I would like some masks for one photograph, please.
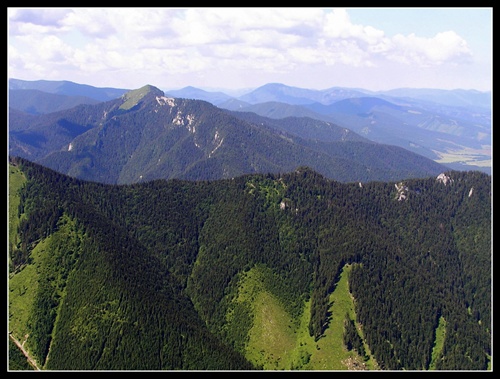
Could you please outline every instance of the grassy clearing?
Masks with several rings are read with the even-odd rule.
[[[28,326],[35,302],[38,295],[40,278],[50,278],[54,293],[62,302],[65,297],[65,282],[67,273],[59,263],[58,258],[62,254],[68,259],[75,259],[73,252],[78,252],[79,241],[81,237],[78,233],[75,222],[71,220],[68,216],[64,216],[58,230],[46,238],[39,241],[30,253],[31,262],[18,271],[12,274],[9,280],[9,332],[22,343],[27,342],[24,347],[28,352],[30,347],[29,330]],[[109,304],[103,316],[107,317],[115,316],[111,312],[113,304]],[[102,315],[103,311],[96,314]]]
[[[269,274],[264,267],[256,266],[242,276],[236,301],[250,307],[253,320],[253,325],[250,329],[248,335],[248,342],[245,349],[245,355],[249,360],[257,365],[261,366],[266,370],[278,370],[285,369],[288,356],[295,346],[295,342],[293,326],[293,321],[275,296],[274,296],[264,288],[262,277]]]
[[[354,351],[349,351],[345,348],[343,340],[345,314],[348,314],[350,319],[356,321],[356,316],[354,308],[354,301],[348,286],[348,277],[351,270],[351,265],[345,265],[334,292],[330,296],[330,304],[331,320],[324,336],[316,342],[316,350],[311,358],[311,368],[315,370],[370,370],[377,369],[376,363],[371,356],[369,347],[365,345],[365,349],[369,358],[366,362]],[[360,325],[356,323],[359,334],[363,337]]]
[[[439,356],[443,348],[446,332],[446,321],[442,315],[439,320],[437,329],[436,330],[435,343],[432,352],[431,358],[431,362],[429,366],[429,370],[434,370],[438,356]]]
[[[152,87],[148,85],[135,90],[133,90],[128,92],[124,95],[125,101],[122,105],[120,105],[119,109],[128,110],[132,108],[137,105],[144,96],[151,91]]]
[[[38,288],[38,277],[37,266],[41,256],[46,251],[47,241],[42,241],[34,248],[31,254],[33,260],[33,264],[26,265],[23,269],[10,278],[9,283],[9,330],[18,340],[23,341],[28,332],[27,328],[28,320]]]
[[[18,340],[23,341],[27,331],[26,326],[30,311],[37,288],[37,273],[34,265],[27,265],[21,271],[14,275],[12,272],[9,276],[8,291],[9,315],[9,330]],[[15,166],[9,164],[8,211],[8,227],[9,249],[18,249],[18,239],[17,230],[20,220],[18,216],[18,207],[20,202],[19,191],[26,181],[24,174]],[[9,265],[10,263],[10,251],[9,253]],[[36,251],[32,254],[36,255]]]
[[[269,292],[261,292],[255,297],[254,306],[254,324],[249,333],[249,338],[250,342],[247,347],[246,354],[248,359],[260,365],[265,369],[273,370],[278,369],[285,369],[289,354],[295,347],[295,340],[292,329],[292,321],[289,316],[277,300]]]
[[[38,287],[38,276],[35,265],[32,264],[24,266],[23,269],[14,273],[11,266],[10,253],[18,249],[19,238],[17,233],[17,229],[20,221],[18,214],[18,207],[20,203],[19,191],[26,181],[26,178],[19,168],[9,164],[8,199],[8,250],[9,270],[8,293],[8,332],[23,344],[28,337],[28,330],[27,325],[33,303]],[[32,257],[37,256],[41,247],[33,251]],[[19,352],[15,352],[11,354],[19,354]]]
[[[245,352],[246,357],[254,363],[260,365],[266,370],[348,370],[377,369],[376,362],[370,357],[366,362],[354,351],[347,351],[343,344],[344,320],[346,313],[355,321],[355,315],[353,299],[348,289],[348,276],[351,266],[346,265],[336,288],[330,297],[332,318],[329,327],[322,338],[316,341],[309,334],[310,302],[305,302],[300,320],[293,320],[277,298],[264,288],[262,284],[262,275],[267,275],[264,269],[255,267],[245,274],[240,281],[239,294],[235,301],[249,305],[252,311],[253,324],[249,332]],[[371,351],[365,345],[369,357]],[[361,328],[357,325],[361,335]]]

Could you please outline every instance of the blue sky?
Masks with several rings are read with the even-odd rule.
[[[376,91],[403,87],[426,88],[492,90],[492,8],[164,8],[12,8],[8,9],[8,77],[26,80],[66,80],[95,86],[134,89],[149,83],[164,90],[192,86],[208,89],[233,89],[254,88],[271,82],[304,88],[324,89],[332,87],[363,88]]]

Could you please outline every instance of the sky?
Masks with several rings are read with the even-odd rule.
[[[8,12],[8,78],[27,80],[65,80],[97,87],[135,89],[149,84],[165,90],[192,86],[209,90],[253,89],[268,83],[281,83],[289,86],[322,90],[334,87],[360,88],[375,91],[403,88],[472,89],[492,92],[492,8],[485,7],[453,8],[323,8],[310,7],[286,8],[165,8],[23,8],[9,7]]]

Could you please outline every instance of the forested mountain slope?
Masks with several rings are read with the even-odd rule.
[[[483,173],[449,171],[437,177],[390,182],[350,183],[332,181],[305,167],[289,173],[248,175],[217,181],[158,180],[128,185],[109,185],[75,179],[17,157],[10,164],[9,263],[9,332],[32,354],[40,368],[52,370],[143,370],[186,369],[245,370],[254,368],[275,369],[321,369],[317,362],[335,363],[347,370],[346,361],[329,352],[327,342],[345,333],[342,354],[369,363],[380,370],[487,370],[491,353],[491,177]],[[354,309],[343,313],[343,303],[332,300],[342,273],[348,272],[348,288]],[[259,336],[266,336],[269,345],[258,350]],[[346,317],[344,331],[333,328]],[[279,314],[284,323],[266,324],[266,320],[276,321]]]

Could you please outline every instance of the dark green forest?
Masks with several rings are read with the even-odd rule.
[[[429,370],[439,319],[447,320],[443,347],[434,363],[437,370],[487,370],[492,352],[491,255],[491,176],[480,172],[446,171],[447,183],[432,177],[392,182],[341,183],[325,177],[305,166],[283,174],[254,174],[213,181],[157,180],[134,184],[115,185],[86,181],[67,176],[22,158],[10,158],[11,165],[20,169],[27,179],[19,190],[17,239],[9,242],[9,280],[35,265],[37,281],[27,323],[29,337],[26,343],[41,368],[52,370],[261,370],[244,356],[252,321],[251,313],[243,307],[234,309],[240,276],[255,267],[266,267],[265,285],[296,321],[302,314],[306,300],[311,302],[308,330],[315,340],[323,338],[331,320],[329,296],[335,289],[344,265],[353,264],[348,286],[355,301],[355,311],[363,332],[362,339],[347,316],[344,325],[344,345],[366,359],[365,342],[382,370]],[[11,369],[23,369],[17,353],[10,352]],[[227,314],[231,313],[238,322],[229,324]]]

